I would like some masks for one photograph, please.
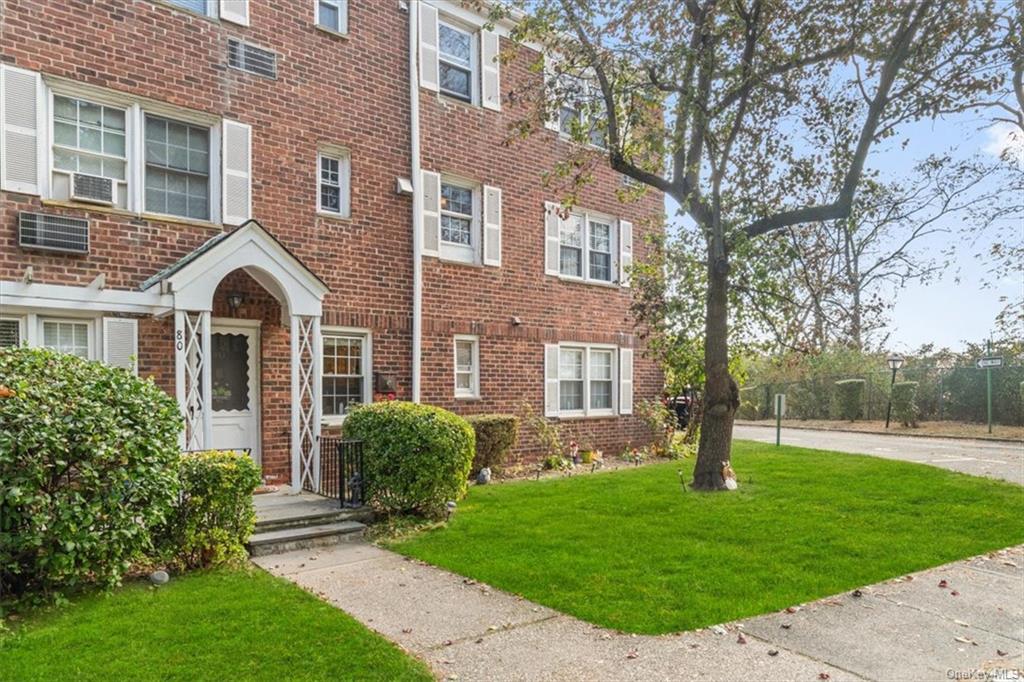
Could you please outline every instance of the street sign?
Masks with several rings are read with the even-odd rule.
[[[977,359],[977,368],[982,369],[997,367],[1001,367],[1003,364],[1003,357],[999,356],[992,357],[985,357]]]

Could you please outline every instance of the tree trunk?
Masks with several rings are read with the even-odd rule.
[[[732,431],[735,415],[739,405],[739,388],[728,372],[728,281],[729,267],[727,257],[709,255],[709,286],[707,302],[705,337],[705,361],[706,379],[699,446],[692,487],[696,490],[725,490],[725,482],[721,472],[730,459]]]

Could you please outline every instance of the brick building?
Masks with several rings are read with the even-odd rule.
[[[642,227],[664,210],[656,192],[628,205],[615,197],[623,178],[603,166],[571,216],[552,210],[559,198],[540,178],[569,148],[558,122],[525,140],[505,145],[509,124],[525,115],[527,104],[502,96],[539,77],[530,66],[538,56],[527,47],[512,48],[506,24],[487,28],[484,19],[453,2],[310,0],[0,0],[0,343],[46,346],[134,369],[177,396],[187,420],[183,447],[250,447],[268,482],[310,484],[318,475],[319,435],[337,429],[351,405],[376,399],[417,399],[465,414],[516,411],[524,400],[609,454],[649,438],[633,411],[633,401],[660,393],[661,373],[641,352],[628,313],[630,293],[624,267],[643,254]],[[499,64],[494,55],[511,48],[515,57]],[[533,444],[525,433],[518,448],[529,455]]]

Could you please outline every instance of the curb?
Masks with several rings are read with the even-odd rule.
[[[1011,438],[1001,438],[986,436],[965,436],[922,434],[866,431],[853,429],[835,428],[825,428],[806,426],[783,425],[782,429],[789,429],[821,432],[826,433],[831,431],[854,434],[893,437],[931,438],[958,441],[984,441],[1015,444],[1023,444],[1024,440]],[[764,424],[748,421],[734,421],[736,425],[775,429],[774,424]]]

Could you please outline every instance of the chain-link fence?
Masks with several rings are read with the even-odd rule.
[[[741,389],[740,418],[753,420],[774,418],[773,397],[776,393],[786,393],[786,417],[794,419],[837,420],[842,418],[837,399],[836,381],[847,379],[861,379],[865,381],[859,418],[867,420],[885,419],[892,375],[890,370],[881,369],[876,372],[811,377],[800,381],[748,385]],[[926,421],[987,422],[986,370],[971,366],[948,368],[907,368],[898,371],[896,381],[918,381],[916,400],[919,420]],[[1006,366],[992,369],[992,418],[994,423],[1006,425],[1024,425],[1024,366]]]

